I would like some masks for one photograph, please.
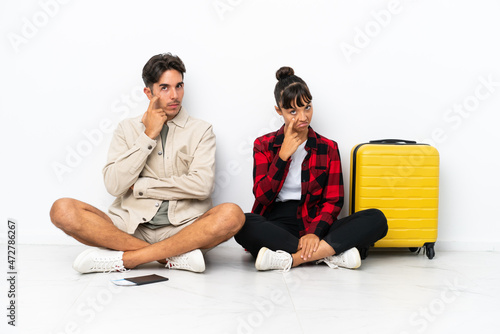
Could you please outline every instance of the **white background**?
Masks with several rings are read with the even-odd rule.
[[[433,144],[441,154],[439,233],[436,249],[463,250],[498,250],[500,246],[500,221],[494,212],[499,201],[500,163],[498,158],[500,90],[499,2],[491,0],[450,1],[266,1],[262,0],[148,1],[5,0],[0,3],[1,41],[1,94],[0,98],[1,174],[0,237],[5,241],[7,217],[18,220],[18,241],[22,243],[76,243],[52,225],[49,218],[50,205],[59,197],[74,197],[106,211],[113,198],[105,191],[101,173],[114,127],[122,118],[142,114],[149,104],[142,92],[141,68],[152,55],[169,51],[179,55],[186,65],[184,105],[191,115],[212,122],[217,136],[217,186],[214,195],[214,203],[235,202],[248,212],[252,204],[252,143],[257,136],[278,128],[281,123],[274,110],[275,71],[282,65],[291,66],[308,84],[313,96],[314,108],[313,129],[338,142],[341,150],[345,185],[349,183],[349,157],[351,148],[356,144],[379,138],[405,138]],[[340,216],[347,215],[348,200]]]

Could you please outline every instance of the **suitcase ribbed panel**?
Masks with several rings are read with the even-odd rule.
[[[427,242],[435,242],[437,238],[438,205],[439,183],[439,155],[436,149],[427,145],[373,144],[362,144],[352,150],[355,157],[351,156],[351,186],[352,202],[354,202],[354,209],[351,205],[351,213],[370,208],[377,208],[384,212],[388,220],[389,230],[387,236],[376,243],[375,247],[420,247]],[[352,186],[353,181],[355,185],[354,190]]]

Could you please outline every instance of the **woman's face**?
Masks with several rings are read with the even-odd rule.
[[[312,119],[313,113],[313,109],[312,102],[307,103],[302,107],[298,107],[296,102],[292,104],[292,108],[287,109],[275,107],[278,114],[282,116],[284,120],[286,129],[292,123],[292,119],[295,119],[293,123],[293,127],[294,131],[298,132],[302,132],[307,131]]]

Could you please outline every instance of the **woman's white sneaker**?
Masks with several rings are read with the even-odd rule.
[[[261,271],[266,270],[281,270],[284,272],[288,272],[290,269],[293,261],[292,256],[288,253],[280,250],[276,251],[273,251],[265,247],[262,247],[259,252],[255,264],[256,269]]]
[[[354,247],[338,255],[329,256],[317,261],[317,263],[325,262],[329,267],[334,269],[340,267],[351,269],[355,269],[361,266],[361,258],[358,249]]]
[[[199,249],[195,249],[195,250],[176,256],[171,257],[166,259],[167,263],[166,263],[165,267],[171,269],[177,269],[186,270],[194,272],[205,272],[205,263],[204,258],[202,253]]]
[[[100,248],[90,248],[79,254],[79,255],[75,260],[73,264],[73,268],[77,271],[81,273],[104,272],[109,272],[118,271],[122,272],[127,270],[123,265],[122,256],[123,258],[123,252]]]

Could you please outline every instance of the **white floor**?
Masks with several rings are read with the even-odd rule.
[[[7,326],[7,318],[2,314],[1,333],[212,333],[464,333],[469,332],[498,333],[500,326],[500,253],[448,252],[437,252],[433,261],[405,250],[371,251],[359,270],[331,269],[325,265],[309,265],[292,269],[289,273],[255,271],[251,256],[238,247],[221,245],[206,255],[207,269],[203,274],[164,269],[160,264],[152,263],[122,274],[79,274],[71,269],[72,262],[85,246],[42,246],[20,245],[18,249],[18,293],[17,328]],[[144,275],[154,273],[170,278],[167,282],[134,287],[116,287],[109,280],[117,278]],[[4,279],[1,292],[5,305],[7,288]]]

